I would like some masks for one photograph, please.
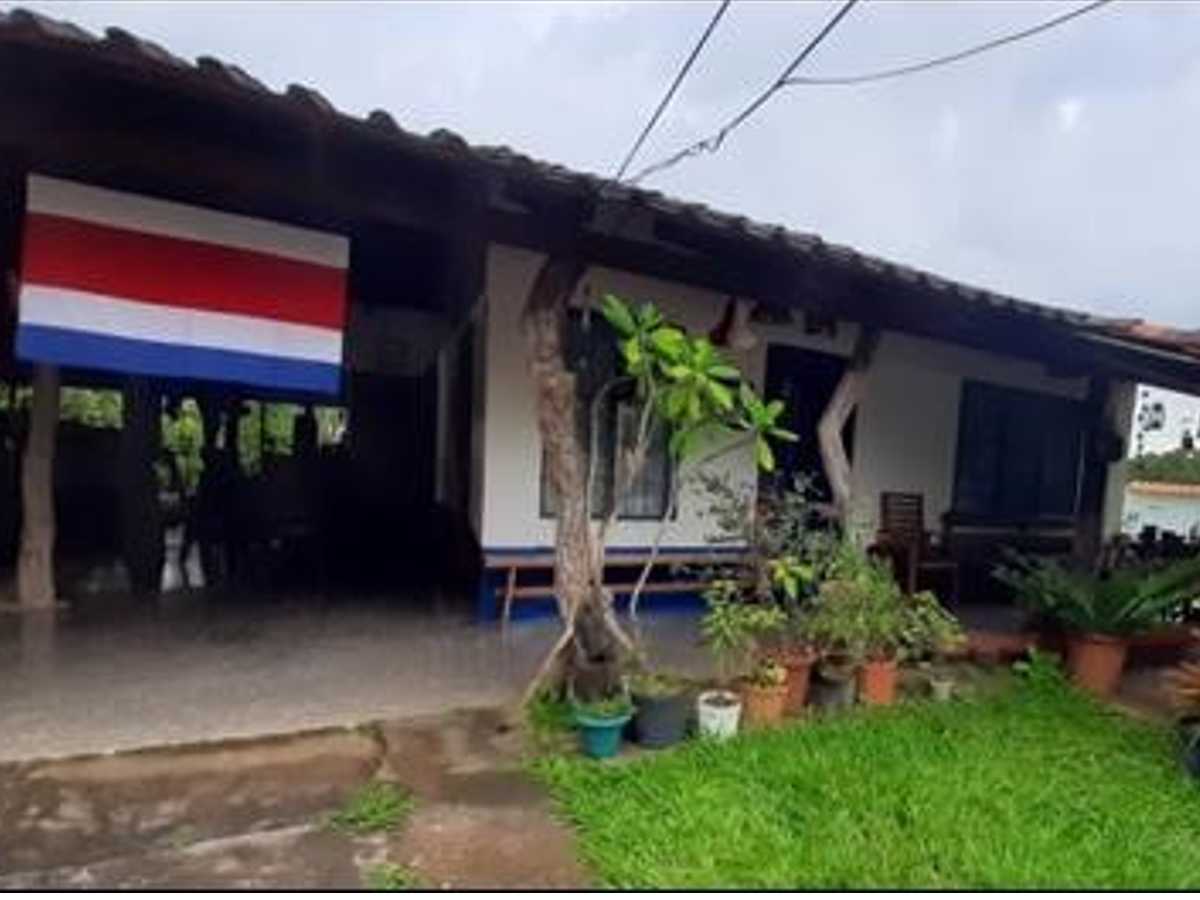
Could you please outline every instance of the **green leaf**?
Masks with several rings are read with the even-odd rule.
[[[706,384],[709,394],[715,404],[719,407],[726,410],[731,410],[734,405],[734,400],[731,391],[719,382],[715,381],[708,381]]]
[[[737,368],[723,363],[719,363],[710,367],[708,371],[709,376],[715,378],[727,381],[738,381],[741,377],[741,373]]]
[[[630,310],[619,298],[611,294],[607,294],[602,298],[601,311],[605,318],[621,337],[628,337],[636,333],[637,326]]]
[[[760,437],[756,442],[756,460],[759,467],[764,471],[769,473],[775,470],[775,459],[774,454],[768,442],[764,439]]]
[[[665,403],[668,417],[676,421],[683,416],[685,411],[687,400],[687,393],[686,389],[679,387],[673,387],[667,391]]]
[[[747,383],[743,381],[739,386],[739,398],[743,407],[748,411],[752,410],[758,401],[753,391]]]
[[[635,369],[642,360],[642,348],[636,337],[631,337],[622,343],[622,351],[628,366],[631,370]]]
[[[799,441],[799,437],[795,432],[780,428],[772,427],[767,432],[770,437],[786,442],[794,443]]]
[[[677,362],[684,350],[686,343],[686,336],[678,329],[668,326],[656,328],[651,334],[651,338],[655,350],[672,362]]]

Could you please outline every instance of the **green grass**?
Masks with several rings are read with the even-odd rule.
[[[330,819],[330,825],[336,830],[349,834],[362,835],[394,829],[406,820],[414,805],[411,795],[401,787],[388,782],[371,781],[356,790]]]
[[[741,736],[726,745],[699,742],[614,766],[563,756],[542,758],[533,765],[579,833],[582,856],[606,886],[631,888],[1200,888],[1200,788],[1183,774],[1168,730],[1129,720],[1077,695],[1055,678],[1036,672],[1021,684],[969,702],[917,703],[886,709],[863,709],[769,733]]]
[[[388,862],[372,865],[365,873],[365,883],[367,888],[374,891],[403,891],[420,889],[421,884],[418,878],[412,870],[402,865]]]

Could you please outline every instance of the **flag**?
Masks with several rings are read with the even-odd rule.
[[[23,360],[144,375],[199,379],[319,393],[339,392],[346,309],[346,280],[350,242],[343,236],[37,175],[29,175],[23,239],[16,353]]]

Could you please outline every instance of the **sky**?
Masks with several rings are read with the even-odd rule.
[[[794,87],[779,93],[714,155],[694,158],[644,183],[646,187],[795,229],[995,290],[1104,314],[1139,317],[1187,328],[1200,328],[1200,257],[1196,245],[1200,185],[1200,3],[1120,0],[1059,28],[954,66],[876,84],[848,87]],[[715,2],[465,3],[35,2],[26,7],[97,30],[115,24],[190,58],[208,54],[237,64],[277,90],[293,82],[308,84],[354,115],[383,107],[410,131],[450,128],[474,143],[505,144],[532,155],[601,174],[612,174],[716,7]],[[792,3],[739,0],[733,4],[637,163],[645,165],[712,131],[771,81],[838,7],[834,0]],[[854,8],[798,74],[851,74],[924,59],[1035,24],[1079,3],[867,1]]]

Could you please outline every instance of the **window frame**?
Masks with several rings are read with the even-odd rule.
[[[1087,435],[1085,402],[1076,398],[994,383],[978,379],[964,378],[960,388],[954,473],[951,488],[951,503],[949,515],[954,521],[963,524],[995,525],[1061,523],[1074,522],[1078,516],[1081,497],[1083,468]],[[1042,431],[1037,458],[1036,492],[1037,502],[1031,511],[1010,511],[997,504],[998,498],[1011,493],[1020,480],[1005,463],[1012,456],[1008,451],[1013,442],[1009,431],[1013,417],[1027,419],[1033,404],[1056,408],[1070,417],[1062,420],[1074,423],[1074,473],[1072,498],[1069,511],[1048,510],[1041,501],[1046,494],[1046,459],[1053,431]],[[972,417],[967,408],[972,393],[980,397],[988,394],[1002,399],[1004,419],[1000,453],[986,512],[964,507],[965,462],[980,451],[966,445]],[[1037,420],[1030,420],[1030,427],[1037,427]]]

